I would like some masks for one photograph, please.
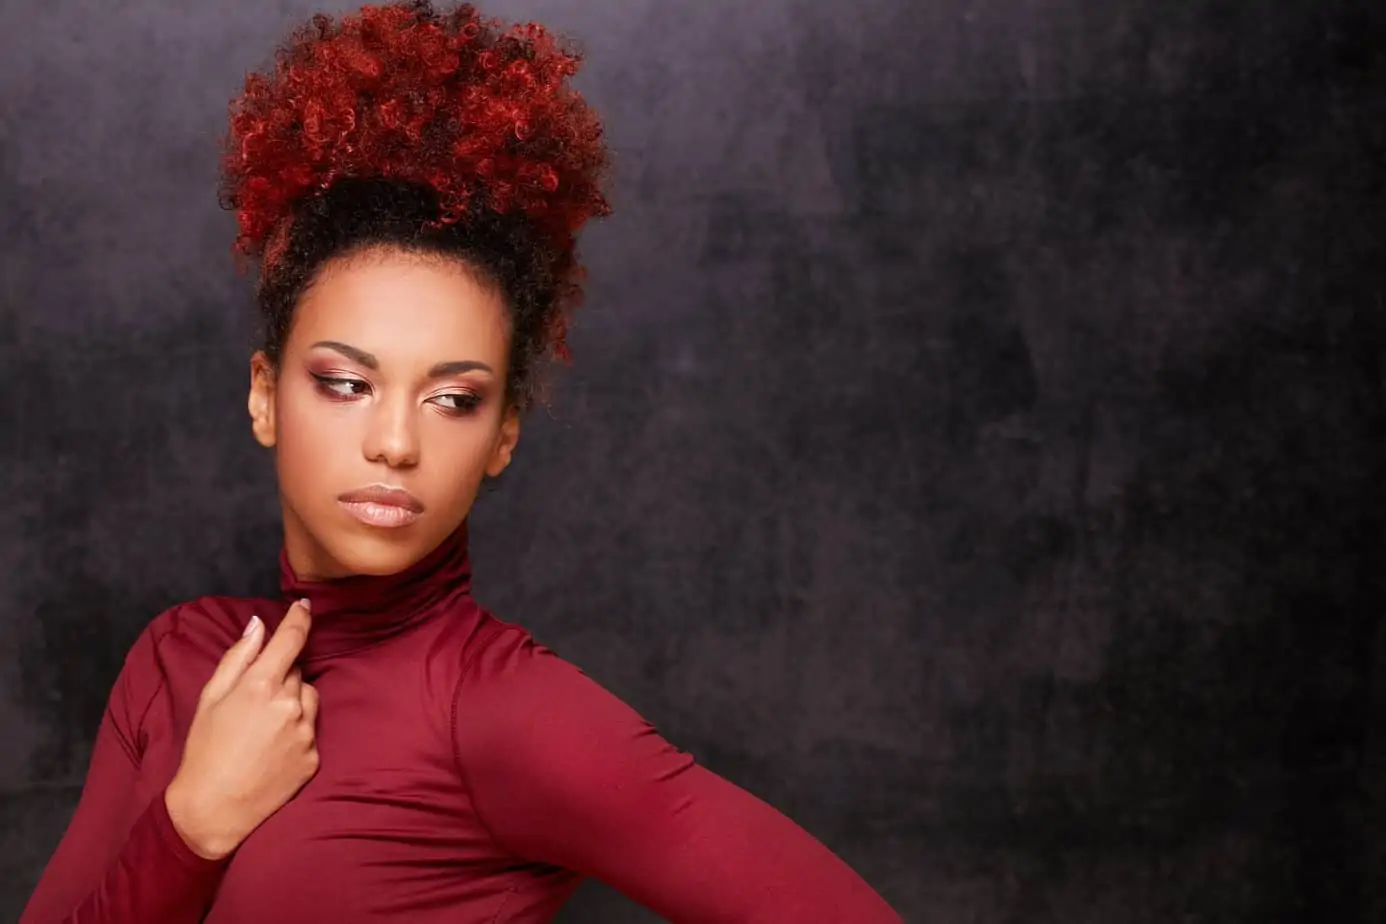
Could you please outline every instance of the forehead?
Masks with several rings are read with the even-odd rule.
[[[432,362],[473,358],[502,363],[508,347],[508,321],[501,296],[495,287],[480,281],[465,265],[442,257],[388,251],[371,251],[329,263],[302,297],[296,310],[290,340],[311,343],[321,339],[339,340],[376,354],[383,360]]]

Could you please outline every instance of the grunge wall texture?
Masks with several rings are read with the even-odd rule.
[[[581,40],[590,57],[581,85],[606,115],[619,159],[614,217],[585,238],[593,284],[554,414],[530,421],[517,465],[474,517],[479,597],[616,691],[706,764],[784,809],[850,861],[913,922],[1362,922],[1386,920],[1386,586],[1386,254],[1386,8],[1360,0],[859,0],[855,1],[492,0],[488,13],[541,19]],[[216,152],[227,100],[287,29],[316,8],[303,1],[8,0],[0,8],[0,884],[0,920],[14,920],[75,803],[98,714],[127,644],[164,606],[201,593],[274,592],[277,518],[269,465],[250,440],[244,408],[250,296],[229,262],[231,219],[215,207]],[[560,919],[567,922],[652,920],[620,897],[592,884]]]

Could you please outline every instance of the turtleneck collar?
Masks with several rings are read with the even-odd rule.
[[[432,616],[441,604],[470,591],[471,575],[466,522],[425,557],[400,573],[380,576],[362,575],[323,581],[301,580],[290,567],[285,550],[280,552],[281,592],[286,604],[307,597],[312,608],[312,627],[301,659],[310,661],[328,658],[368,647]],[[265,620],[271,632],[283,617],[283,612]]]

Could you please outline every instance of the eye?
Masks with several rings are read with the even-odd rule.
[[[459,392],[455,393],[448,393],[436,396],[431,400],[447,413],[456,416],[460,416],[470,413],[476,409],[481,402],[481,397],[469,392]]]
[[[313,378],[317,381],[318,389],[328,397],[335,400],[349,400],[369,392],[369,384],[359,379],[314,374]]]

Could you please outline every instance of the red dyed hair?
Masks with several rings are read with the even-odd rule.
[[[542,26],[532,23],[509,26],[484,18],[468,3],[442,15],[426,1],[366,7],[337,21],[318,14],[279,49],[272,69],[247,76],[243,94],[233,101],[223,163],[222,201],[238,215],[237,251],[271,269],[286,238],[295,203],[344,177],[389,179],[429,186],[438,195],[441,223],[454,223],[477,205],[502,213],[521,212],[561,255],[554,269],[573,301],[578,296],[575,236],[588,219],[610,213],[601,186],[608,160],[599,118],[568,82],[580,65],[579,55],[562,49]]]

